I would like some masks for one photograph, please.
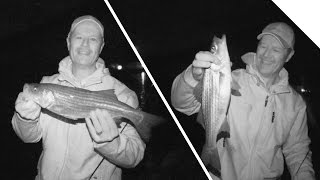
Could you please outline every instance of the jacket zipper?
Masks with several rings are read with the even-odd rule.
[[[273,110],[272,114],[271,123],[273,123],[275,118],[275,113]],[[269,96],[266,96],[265,103],[265,108],[267,106],[268,102]]]
[[[271,123],[272,122],[273,124],[275,117],[275,112],[273,110],[272,115]]]
[[[269,96],[267,95],[265,100],[265,104],[264,107],[266,107],[268,103],[268,100]]]
[[[255,137],[253,146],[250,152],[249,163],[250,163],[251,171],[251,178],[249,179],[253,179],[253,168],[252,164],[251,160],[252,162],[252,158],[254,151],[255,151],[257,142],[255,141],[257,141],[257,137],[259,133],[261,130],[262,126],[262,122],[261,122],[262,120],[259,123],[259,127],[257,132],[258,132],[256,136]],[[265,106],[266,107],[268,103],[269,95],[267,95],[265,101],[264,108]],[[262,114],[262,117],[263,117],[265,113],[265,107],[264,109],[264,110]],[[264,118],[260,118],[262,119]]]

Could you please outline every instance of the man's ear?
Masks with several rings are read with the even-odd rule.
[[[105,42],[103,41],[100,47],[100,53],[101,53],[105,44]]]
[[[69,33],[66,39],[68,51],[70,51],[70,33]]]
[[[294,54],[294,50],[292,49],[288,55],[285,62],[287,62],[291,59]]]

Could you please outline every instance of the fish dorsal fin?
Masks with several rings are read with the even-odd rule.
[[[104,96],[106,96],[114,100],[117,100],[118,102],[118,99],[116,95],[115,94],[115,90],[113,89],[109,89],[107,90],[95,91],[95,92],[100,94]]]

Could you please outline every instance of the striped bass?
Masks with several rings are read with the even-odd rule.
[[[220,59],[220,63],[217,65],[212,63],[211,67],[205,70],[202,81],[202,93],[201,98],[202,122],[204,122],[205,130],[205,144],[203,148],[201,157],[208,170],[217,177],[224,179],[222,180],[228,179],[232,180],[236,179],[232,160],[230,159],[231,155],[229,149],[225,145],[227,138],[230,138],[230,128],[227,119],[227,113],[229,106],[231,95],[231,64],[228,52],[225,34],[221,39],[214,37],[210,51]],[[220,139],[223,140],[223,148],[219,150],[217,144]],[[226,173],[224,168],[221,171],[221,162],[227,162],[224,167],[229,167]],[[228,154],[222,154],[226,152]],[[222,157],[224,161],[221,160]]]
[[[154,115],[135,109],[128,105],[118,100],[113,89],[101,91],[92,91],[84,89],[48,83],[44,83],[38,84],[35,83],[31,84],[24,84],[23,93],[25,93],[27,98],[31,99],[42,107],[54,113],[72,120],[77,120],[89,117],[90,112],[96,109],[104,109],[108,111],[118,125],[124,118],[125,118],[132,122],[140,135],[145,141],[149,140],[151,132],[151,128],[165,121],[164,119],[158,116]]]

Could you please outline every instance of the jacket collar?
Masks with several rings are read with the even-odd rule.
[[[70,57],[68,56],[66,57],[60,61],[59,66],[59,70],[58,68],[59,73],[58,80],[61,81],[66,81],[76,87],[86,87],[91,85],[100,83],[102,82],[102,78],[107,75],[110,75],[108,68],[105,68],[105,64],[103,59],[99,58],[96,63],[97,70],[89,76],[81,81],[74,77],[74,76],[71,69],[72,67],[72,61]]]
[[[246,65],[246,70],[255,80],[257,84],[258,85],[262,85],[265,89],[266,87],[264,81],[260,74],[256,69],[256,64],[255,66],[256,60],[256,53],[250,52],[245,54],[241,57],[241,58]],[[276,82],[276,84],[273,84],[268,91],[269,93],[274,94],[287,93],[291,92],[289,86],[289,82],[288,80],[289,78],[287,70],[284,68],[282,68],[279,73],[279,81]]]

